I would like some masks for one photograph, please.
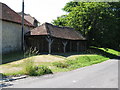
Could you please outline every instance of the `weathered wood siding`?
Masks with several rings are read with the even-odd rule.
[[[67,41],[68,42],[66,46],[66,52],[81,52],[86,50],[86,40],[78,40],[80,41],[76,40],[68,40],[57,38],[53,38],[52,36],[53,41],[54,40],[51,46],[52,53],[59,52],[64,52],[64,46],[62,42],[65,41]],[[43,35],[39,36],[38,35],[34,36],[26,36],[26,45],[27,49],[33,48],[31,49],[36,48],[37,50],[38,51],[40,52],[38,53],[48,52],[49,50],[48,45],[48,41],[46,39],[47,36],[41,36]],[[78,43],[79,41],[79,45]]]

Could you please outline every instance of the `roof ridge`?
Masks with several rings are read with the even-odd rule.
[[[72,27],[72,31],[70,28],[64,28],[66,27],[61,28],[63,27],[59,28],[51,24],[44,22],[46,23],[43,23],[40,27],[42,28],[37,27],[35,31],[33,30],[32,32],[34,33],[31,35],[50,35],[52,37],[60,38],[64,39],[75,40],[85,40],[85,39],[80,32],[76,30],[73,28]]]
[[[82,37],[80,38],[87,39],[84,37],[83,36],[80,32],[81,31],[75,30],[76,33]]]
[[[9,9],[7,10],[9,10],[13,13],[17,15],[17,17],[21,18],[21,16],[15,11],[6,4],[1,2],[0,3],[1,5],[2,3],[2,9],[4,7]],[[24,24],[26,25],[33,26],[31,23],[24,19],[25,23]],[[21,22],[19,21],[20,22],[9,20],[8,18],[8,22],[9,21],[22,24],[22,20]],[[3,18],[2,18],[3,20],[5,19]]]
[[[46,22],[42,24],[47,24],[52,26],[55,27],[64,29],[65,28],[74,30],[74,28],[65,26],[59,26],[51,24],[51,23]]]
[[[41,25],[45,25],[46,30],[49,36],[50,34],[51,36],[51,33],[49,29],[48,28],[47,24],[50,24],[46,22]]]

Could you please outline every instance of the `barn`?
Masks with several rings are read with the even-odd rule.
[[[40,53],[43,52],[53,53],[58,52],[82,52],[86,50],[86,39],[81,35],[79,31],[74,30],[73,28],[67,27],[60,27],[53,25],[49,23],[45,23],[40,26],[36,28],[35,28],[25,35],[26,43],[26,48],[36,48]]]
[[[21,23],[22,21],[21,16],[5,4],[1,3],[0,4],[0,23],[2,27],[0,29],[0,36],[1,36],[0,38],[2,42],[0,44],[0,48],[1,46],[0,50],[0,54],[2,53],[4,53],[2,54],[11,52],[16,51],[20,51],[22,46],[21,47],[22,35],[22,27]],[[34,27],[31,23],[25,20],[24,21],[25,26],[24,31],[24,33],[30,32],[28,31],[34,28]]]

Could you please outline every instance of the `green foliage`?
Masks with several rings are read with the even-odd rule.
[[[53,72],[47,67],[43,65],[37,66],[33,64],[35,63],[31,60],[29,60],[25,61],[24,71],[23,69],[24,74],[32,76],[38,76],[46,74],[49,74]]]
[[[57,67],[60,68],[66,68],[70,65],[69,64],[60,62],[55,62],[51,64],[54,64],[52,65]]]
[[[108,58],[111,59],[119,58],[118,55],[119,55],[119,51],[113,50],[114,49],[104,48],[100,48],[91,46],[89,50],[90,51],[91,51],[97,54],[98,55],[100,55]]]
[[[114,54],[112,55],[117,55],[118,56],[120,52],[120,51],[112,50],[114,49],[104,48],[98,48],[101,50],[105,51],[107,53]]]
[[[79,5],[79,3],[78,2],[74,2],[71,1],[65,4],[67,5],[62,9],[67,12],[71,12],[74,6],[75,7]]]
[[[24,67],[23,68],[24,74],[29,75],[33,75],[35,71],[35,67],[33,61],[31,59],[27,59],[29,60],[24,61]]]
[[[40,65],[36,67],[37,71],[36,69],[37,76],[38,75],[51,74],[52,74],[51,68],[50,70],[47,66],[41,65]]]
[[[100,47],[109,47],[119,49],[120,47],[120,40],[119,36],[120,32],[120,2],[68,2],[64,8],[62,9],[67,12],[69,13],[66,15],[62,15],[62,16],[57,18],[57,20],[55,20],[54,19],[53,24],[60,26],[68,26],[74,28],[82,33],[82,35],[86,37],[88,39],[88,43],[91,45],[97,46]]]
[[[96,64],[104,61],[109,59],[110,58],[106,58],[102,56],[96,55],[91,56],[93,55],[89,56],[81,56],[77,58],[73,59],[75,60],[69,60],[65,62],[68,64],[69,64],[69,69],[73,69],[82,67],[87,66],[94,64]]]
[[[67,26],[67,15],[62,15],[61,17],[57,17],[57,20],[53,20],[53,22],[52,23],[58,26]]]
[[[3,73],[4,75],[9,76],[17,76],[24,75],[24,72],[22,71],[17,71],[17,72],[5,73]]]
[[[97,55],[91,55],[89,56],[80,56],[74,59],[69,59],[64,62],[56,62],[52,63],[52,65],[58,67],[56,68],[60,68],[61,69],[57,69],[55,70],[60,71],[69,70],[67,71],[71,70],[82,67],[87,66],[94,64],[96,64],[104,61],[110,59],[103,56]]]
[[[2,66],[9,68],[13,68],[14,66],[17,70],[17,66],[19,68],[24,68],[16,71],[7,72],[3,74],[8,76],[12,75],[13,76],[19,75],[23,75],[26,74],[32,76],[38,76],[51,73],[54,72],[68,71],[73,70],[77,68],[88,66],[93,65],[91,64],[96,64],[107,60],[112,59],[117,57],[117,55],[120,55],[120,52],[112,49],[106,48],[91,47],[90,50],[87,51],[87,54],[81,54],[83,55],[76,53],[78,54],[74,53],[68,54],[68,52],[65,56],[63,60],[63,56],[58,56],[56,57],[61,57],[62,59],[62,61],[57,61],[57,59],[54,63],[53,61],[49,62],[45,61],[46,62],[34,62],[34,58],[33,57],[22,60],[25,62],[19,63],[18,61],[16,65],[16,63],[12,63],[11,65],[11,63],[5,64]],[[48,68],[49,66],[50,68],[50,69]],[[66,56],[71,56],[69,57]],[[76,56],[73,56],[74,55]]]

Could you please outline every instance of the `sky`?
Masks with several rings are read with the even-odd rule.
[[[66,14],[67,13],[62,10],[62,9],[65,5],[66,3],[70,1],[71,0],[24,0],[25,4],[25,13],[28,14],[29,14],[37,19],[41,24],[45,22],[51,23],[53,19],[55,19],[59,16],[64,15],[62,14]],[[0,2],[7,4],[10,8],[17,12],[21,12],[22,10],[22,0],[0,0]]]

